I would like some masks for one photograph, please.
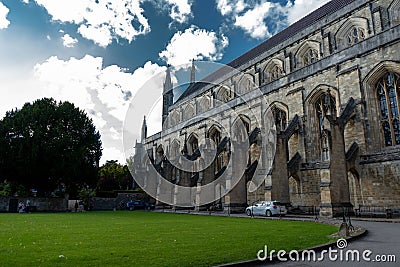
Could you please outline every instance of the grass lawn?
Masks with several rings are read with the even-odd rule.
[[[0,266],[208,266],[242,260],[255,259],[258,251],[268,244],[268,249],[284,250],[301,249],[333,240],[328,236],[337,231],[338,227],[309,222],[295,222],[291,221],[191,215],[133,211],[113,212],[59,213],[5,214],[0,214]]]

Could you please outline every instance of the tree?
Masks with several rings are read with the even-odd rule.
[[[133,179],[130,173],[127,165],[120,165],[117,161],[111,160],[113,161],[108,161],[100,168],[99,173],[99,178],[97,186],[97,190],[100,191],[123,190],[128,190],[133,189]]]
[[[95,186],[97,179],[98,163],[102,154],[102,147],[99,133],[93,124],[92,120],[88,118],[85,112],[75,107],[72,103],[66,102],[57,103],[54,99],[44,98],[31,103],[26,103],[21,110],[14,110],[7,112],[5,117],[0,122],[0,178],[5,179],[16,185],[22,185],[28,188],[36,188],[41,195],[56,191],[64,191],[75,190],[83,184]]]

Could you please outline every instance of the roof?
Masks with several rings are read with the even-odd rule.
[[[260,44],[227,64],[230,67],[223,67],[209,75],[201,81],[189,86],[176,102],[178,102],[200,89],[211,81],[215,80],[219,77],[223,76],[230,68],[236,68],[255,58],[265,52],[280,44],[294,35],[312,25],[323,18],[341,9],[355,0],[332,0],[323,6],[317,9],[308,15],[291,25],[289,27],[273,36]]]

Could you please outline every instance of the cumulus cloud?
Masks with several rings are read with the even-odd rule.
[[[180,23],[182,23],[186,22],[191,14],[191,5],[188,0],[166,0],[170,10],[170,17],[174,20]]]
[[[238,0],[234,1],[230,0],[217,0],[217,8],[223,16],[227,15],[231,13],[235,13],[237,14],[243,11],[247,6],[247,4],[243,1],[245,0]]]
[[[74,46],[78,41],[77,39],[72,37],[68,34],[64,34],[66,35],[62,36],[63,44],[64,46],[69,48],[74,47]]]
[[[252,1],[236,0],[216,0],[216,6],[218,11],[225,17],[226,23],[241,29],[248,35],[253,38],[258,39],[268,38],[282,30],[289,25],[295,22],[321,6],[330,1],[328,0],[299,0],[289,1],[285,4],[280,4],[275,1],[261,0]]]
[[[78,31],[83,37],[93,41],[100,46],[105,47],[111,43],[113,39],[123,38],[130,42],[134,40],[136,36],[148,33],[150,29],[147,18],[143,14],[143,10],[141,7],[142,0],[122,0],[118,1],[100,0],[35,0],[37,4],[43,6],[52,17],[52,19],[56,21],[73,23],[79,26]]]
[[[81,59],[71,58],[65,61],[53,56],[49,58],[44,62],[35,66],[34,71],[35,75],[40,81],[44,82],[48,95],[56,95],[62,100],[66,100],[71,101],[79,106],[90,110],[94,108],[94,103],[92,97],[94,95],[104,104],[110,114],[118,120],[123,121],[129,102],[135,91],[139,89],[142,84],[153,75],[165,69],[154,63],[148,62],[142,67],[137,69],[134,73],[130,73],[125,69],[115,65],[108,66],[103,69],[103,59],[100,57],[95,57],[87,55]]]
[[[242,28],[249,35],[254,38],[262,38],[267,37],[271,35],[265,22],[265,20],[269,14],[270,10],[273,6],[273,4],[269,2],[266,2],[255,6],[254,8],[247,11],[242,15],[237,15],[234,25]]]
[[[165,50],[159,53],[160,58],[172,66],[176,66],[190,62],[191,59],[200,60],[205,60],[205,59],[213,61],[219,60],[222,56],[222,50],[229,44],[228,39],[225,35],[218,36],[215,32],[197,28],[198,27],[192,26],[183,32],[179,31],[175,33]]]
[[[301,18],[307,15],[316,9],[322,6],[331,0],[295,0],[293,5],[289,6],[288,7],[288,20],[289,24],[291,24],[297,21]]]
[[[0,3],[0,30],[3,29],[7,28],[9,26],[10,22],[7,18],[7,17],[9,10],[1,1]]]
[[[104,149],[104,159],[116,159],[123,160],[122,131],[123,123],[130,103],[135,94],[143,85],[147,81],[156,74],[164,72],[166,68],[151,62],[147,62],[144,66],[137,69],[131,74],[128,70],[115,65],[104,67],[102,58],[88,55],[80,59],[74,58],[67,60],[62,60],[54,56],[39,64],[34,67],[34,75],[41,83],[43,90],[43,95],[51,96],[58,100],[71,102],[87,112],[88,116],[91,117],[97,129],[101,132]],[[161,89],[162,85],[161,78],[159,82]]]

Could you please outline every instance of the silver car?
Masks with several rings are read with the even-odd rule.
[[[260,201],[258,202],[257,202],[253,205],[246,208],[246,213],[248,216],[257,215],[261,215],[269,217],[276,215],[278,215],[282,216],[287,214],[287,210],[286,207],[279,202],[277,201]]]

